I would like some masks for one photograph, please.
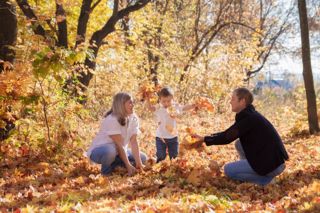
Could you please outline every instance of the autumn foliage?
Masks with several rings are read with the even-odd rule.
[[[199,110],[205,110],[207,112],[212,113],[214,111],[214,107],[212,103],[211,104],[209,100],[207,99],[209,98],[200,97],[196,100],[195,105],[196,103],[195,113]]]
[[[143,82],[142,82],[139,88],[138,95],[139,96],[141,101],[148,101],[152,104],[156,104],[158,100],[158,92],[160,91],[161,87],[160,85],[153,85],[155,84],[149,81],[145,81]]]
[[[233,145],[194,148],[193,134],[206,135],[222,131],[234,123],[234,115],[230,109],[228,96],[233,88],[244,85],[243,80],[247,71],[259,66],[276,32],[273,27],[279,27],[276,17],[264,17],[262,25],[258,10],[261,5],[250,1],[156,1],[120,20],[111,33],[102,41],[97,58],[89,49],[90,39],[113,13],[111,1],[92,1],[86,39],[78,48],[73,45],[79,38],[75,33],[83,1],[71,1],[28,1],[38,16],[38,21],[50,35],[46,38],[34,34],[35,20],[26,19],[21,10],[17,9],[19,30],[16,48],[16,60],[13,70],[0,73],[0,206],[0,212],[213,212],[320,212],[320,206],[320,161],[319,136],[310,136],[307,131],[305,91],[301,85],[290,92],[267,89],[255,98],[254,104],[274,125],[279,132],[290,155],[285,172],[265,187],[230,180],[224,175],[223,166],[227,163],[238,159]],[[124,168],[118,168],[110,177],[101,176],[99,166],[92,164],[84,154],[98,129],[104,115],[110,109],[113,95],[120,91],[129,91],[135,99],[135,112],[140,119],[141,133],[138,138],[140,147],[149,157],[145,170],[129,178]],[[167,130],[178,133],[179,143],[179,157],[171,161],[167,159],[160,163],[155,164],[155,132],[157,125],[153,116],[141,100],[149,100],[153,105],[158,102],[158,92],[162,85],[170,86],[175,92],[175,100],[181,104],[194,103],[197,107],[191,112],[179,116],[173,107],[169,109],[171,116],[177,119],[177,129],[167,125]],[[56,2],[63,5],[67,13],[69,48],[52,46],[56,34],[55,25],[64,21],[64,17],[55,15]],[[78,82],[79,70],[92,74],[92,78],[87,88]],[[94,58],[97,65],[94,70],[86,70],[83,62]],[[243,19],[243,26],[248,24],[250,28],[244,28],[229,23]],[[261,1],[269,3],[270,10],[275,9],[274,1]],[[126,8],[126,1],[113,1],[122,3],[121,8]],[[244,4],[240,11],[239,3]]]

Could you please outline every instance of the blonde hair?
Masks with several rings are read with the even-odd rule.
[[[119,92],[113,97],[113,101],[111,109],[106,113],[105,117],[111,114],[112,114],[117,117],[118,121],[122,126],[126,125],[126,119],[127,115],[125,107],[125,104],[127,101],[132,99],[131,95],[127,93],[123,92]]]

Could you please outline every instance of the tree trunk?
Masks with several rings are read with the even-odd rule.
[[[103,40],[108,34],[112,33],[115,29],[114,27],[116,23],[116,21],[111,18],[110,18],[106,25],[100,30],[96,31],[92,36],[90,40],[90,45],[89,50],[92,55],[91,56],[87,56],[85,60],[85,69],[87,69],[79,73],[78,81],[83,85],[81,86],[85,86],[83,89],[88,86],[93,76],[92,72],[89,70],[95,70],[96,66],[96,59]]]
[[[78,79],[80,83],[81,83],[83,87],[84,85],[83,90],[88,86],[93,76],[92,72],[89,71],[91,70],[95,70],[96,66],[96,58],[98,54],[98,52],[102,44],[104,39],[111,33],[115,31],[115,26],[118,21],[131,13],[140,9],[147,5],[150,1],[151,0],[139,0],[133,5],[127,7],[119,11],[118,11],[114,9],[114,13],[113,14],[102,28],[94,33],[93,34],[89,42],[90,46],[89,46],[88,50],[91,54],[91,56],[87,56],[85,60],[85,70],[80,71]]]
[[[114,1],[113,13],[104,26],[99,30],[94,33],[91,38],[89,44],[88,52],[91,53],[90,56],[87,56],[84,63],[85,68],[80,68],[76,70],[77,79],[81,84],[83,93],[85,91],[91,80],[93,76],[91,70],[95,70],[96,64],[96,58],[98,54],[99,48],[101,47],[104,38],[115,30],[115,26],[117,22],[127,16],[132,12],[136,11],[142,8],[148,4],[152,0],[138,0],[133,4],[129,4],[126,8],[119,10],[119,1]],[[80,15],[78,22],[77,35],[76,47],[80,44],[85,41],[85,36],[90,13],[102,0],[97,0],[94,5],[91,6],[92,0],[83,0]],[[47,40],[48,36],[45,30],[39,22],[37,17],[29,4],[27,0],[16,0],[17,4],[23,12],[27,19],[31,21],[35,34],[43,36]],[[58,41],[53,42],[57,45],[60,46],[68,47],[67,32],[67,26],[65,12],[61,4],[56,4],[56,15],[59,20],[58,23]],[[71,79],[69,79],[64,86],[64,89],[69,90],[70,88],[71,93],[75,96],[81,97],[78,92],[73,89],[72,87],[75,82]],[[47,22],[49,25],[51,24]]]
[[[18,5],[24,14],[27,18],[29,21],[30,19],[33,29],[33,30],[35,34],[43,36],[45,39],[47,36],[45,30],[41,25],[38,20],[37,16],[34,13],[27,0],[18,0],[16,1]]]
[[[17,35],[17,24],[16,11],[15,6],[11,4],[8,0],[6,1],[2,0],[0,3],[0,56],[0,74],[4,69],[5,67],[3,63],[1,63],[1,60],[9,62],[13,64],[15,57],[15,52],[14,47],[16,43]]]
[[[159,55],[153,53],[150,49],[150,44],[147,44],[148,48],[149,47],[147,51],[148,52],[148,56],[149,70],[151,78],[155,86],[159,84],[158,77],[158,68],[160,64],[160,59]],[[148,43],[147,41],[146,43]]]
[[[76,44],[75,47],[76,47],[82,43],[85,42],[87,27],[88,22],[91,11],[91,6],[92,0],[83,0],[79,17],[78,21],[77,32]]]
[[[302,51],[303,73],[305,87],[307,100],[308,121],[310,134],[313,134],[320,131],[318,122],[317,111],[316,98],[313,79],[312,69],[311,65],[310,50],[309,36],[308,21],[306,5],[306,0],[298,0],[298,4],[300,24],[301,36]]]
[[[58,33],[57,31],[58,37],[58,46],[68,48],[68,40],[67,25],[66,14],[62,4],[60,3],[56,3],[56,16],[58,28]]]

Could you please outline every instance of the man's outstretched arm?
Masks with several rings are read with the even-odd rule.
[[[207,136],[202,137],[198,135],[192,135],[199,141],[198,145],[201,145],[201,142],[205,142],[207,146],[214,145],[221,145],[228,144],[250,131],[254,125],[253,119],[249,117],[248,117],[234,124],[226,130],[222,132],[217,133]]]

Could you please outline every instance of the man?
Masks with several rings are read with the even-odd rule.
[[[232,111],[236,113],[235,122],[232,126],[223,132],[216,133],[209,136],[202,137],[198,135],[193,135],[198,141],[194,146],[201,146],[205,142],[207,146],[228,144],[239,138],[236,143],[236,148],[240,156],[240,160],[235,162],[229,163],[225,165],[224,170],[226,176],[232,179],[237,180],[255,183],[261,185],[266,185],[271,182],[274,177],[282,173],[285,168],[285,160],[288,160],[289,158],[281,139],[279,135],[273,126],[264,116],[257,112],[252,104],[253,100],[253,95],[247,88],[239,88],[234,91],[230,103],[232,107]]]

